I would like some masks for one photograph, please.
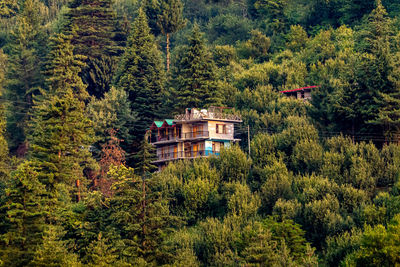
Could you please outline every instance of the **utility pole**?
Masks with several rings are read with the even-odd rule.
[[[247,128],[248,132],[248,144],[249,158],[250,158],[251,153],[250,138],[250,129],[249,124]]]

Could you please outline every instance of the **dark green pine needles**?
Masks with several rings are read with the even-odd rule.
[[[142,9],[133,24],[132,34],[129,39],[127,48],[122,60],[116,79],[116,83],[118,87],[125,90],[128,94],[128,98],[131,105],[131,109],[137,112],[138,120],[133,128],[131,133],[134,137],[134,142],[136,149],[143,139],[146,130],[154,119],[161,117],[160,113],[162,105],[162,94],[164,90],[165,76],[161,53],[157,48],[153,36],[150,32],[146,17]]]
[[[216,81],[216,67],[206,46],[198,25],[196,23],[189,37],[189,43],[177,57],[176,67],[174,69],[172,85],[174,88],[174,93],[176,98],[175,105],[175,109],[181,112],[188,107],[206,107],[212,104],[219,104],[219,100]]]

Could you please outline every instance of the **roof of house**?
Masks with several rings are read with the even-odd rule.
[[[174,125],[174,120],[172,119],[165,119],[164,122],[165,122],[170,126]]]
[[[155,129],[164,127],[173,126],[174,124],[174,120],[172,119],[166,119],[162,121],[154,121],[151,126],[150,129]]]
[[[280,93],[287,93],[301,91],[308,89],[316,88],[320,86],[306,86],[308,87],[303,87],[295,89],[289,90],[280,91]]]

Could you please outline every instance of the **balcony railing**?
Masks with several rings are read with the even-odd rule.
[[[151,141],[151,143],[159,142],[170,141],[175,141],[181,139],[180,135],[169,134],[169,135],[156,136],[152,136]]]
[[[197,151],[191,150],[193,151],[185,151],[173,152],[161,153],[156,156],[158,156],[158,160],[156,161],[162,161],[178,159],[191,158],[198,158],[213,155],[219,155],[219,152],[203,150],[199,150]]]
[[[203,111],[199,111],[195,110],[197,111],[191,113],[183,114],[176,115],[174,119],[177,121],[186,121],[191,120],[206,119],[210,119],[225,120],[241,122],[241,117],[235,114],[229,114],[216,111],[214,112],[209,111],[205,110]]]
[[[177,141],[183,139],[187,140],[188,139],[204,138],[208,138],[209,136],[209,132],[207,131],[195,131],[197,132],[193,132],[183,133],[179,135],[170,134],[168,135],[156,136],[152,136],[151,139],[151,143],[163,142],[172,141]]]
[[[193,132],[183,133],[183,135],[184,139],[188,139],[201,138],[208,138],[209,136],[209,132],[207,131],[195,131],[197,132]]]

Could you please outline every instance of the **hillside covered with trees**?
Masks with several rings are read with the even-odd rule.
[[[400,263],[400,0],[55,0],[0,0],[0,266],[396,266]],[[173,161],[160,172],[152,163],[156,155],[154,148],[148,141],[147,131],[154,120],[170,118],[191,107],[206,108],[211,106],[232,107],[225,112],[238,114],[244,121],[235,128],[235,137],[242,140],[238,144],[222,150],[219,156],[191,160]],[[310,102],[289,97],[280,92],[313,85]]]

